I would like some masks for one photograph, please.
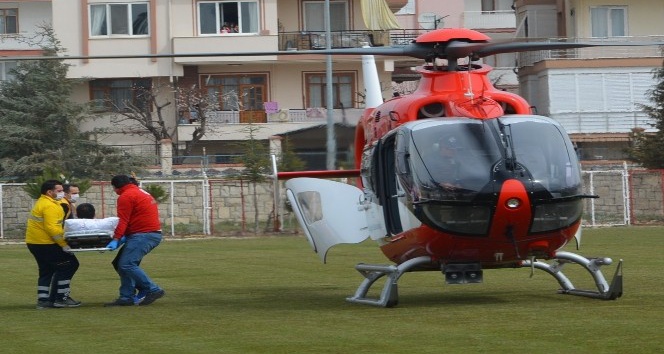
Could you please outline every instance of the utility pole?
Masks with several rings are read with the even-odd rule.
[[[326,96],[327,118],[326,163],[327,170],[333,170],[336,166],[336,141],[334,127],[334,113],[333,90],[332,57],[329,53],[326,57]],[[330,51],[332,42],[331,35],[330,8],[330,0],[325,0],[324,13],[324,17],[326,45],[326,50]]]

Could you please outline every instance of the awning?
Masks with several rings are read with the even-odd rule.
[[[399,29],[401,28],[397,22],[396,18],[384,0],[361,0],[361,6],[363,19],[366,26],[369,30],[382,30]]]

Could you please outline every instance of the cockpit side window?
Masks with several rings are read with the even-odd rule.
[[[376,178],[377,195],[383,208],[386,222],[386,227],[387,231],[393,234],[397,234],[403,231],[399,216],[398,201],[396,198],[398,186],[395,171],[396,167],[395,150],[395,135],[388,135],[381,140],[377,147],[376,155],[378,155],[377,160],[377,175],[382,178]]]

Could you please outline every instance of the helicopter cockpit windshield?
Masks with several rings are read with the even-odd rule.
[[[490,181],[493,166],[503,158],[502,150],[492,128],[482,121],[465,118],[446,119],[440,120],[434,120],[421,124],[414,125],[412,131],[412,145],[410,149],[413,182],[422,193],[421,198],[440,200],[472,200],[484,187]]]
[[[494,205],[502,184],[507,180],[514,179],[521,181],[529,192],[537,220],[533,223],[532,232],[539,232],[564,227],[580,217],[582,192],[579,165],[572,144],[560,125],[549,118],[539,116],[510,115],[494,120],[485,120],[466,118],[447,118],[423,120],[405,124],[400,129],[396,147],[396,166],[400,182],[418,215],[422,216],[423,222],[446,231],[479,235],[488,231]],[[447,218],[446,213],[455,213]]]

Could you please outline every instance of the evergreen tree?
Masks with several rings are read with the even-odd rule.
[[[645,167],[651,169],[659,169],[664,168],[664,62],[662,67],[653,71],[653,77],[656,81],[656,85],[647,94],[653,105],[641,105],[641,107],[647,115],[656,121],[651,126],[657,129],[655,133],[645,133],[643,129],[633,129],[630,135],[633,143],[632,147],[628,151],[631,157]]]
[[[269,150],[265,144],[261,141],[256,139],[256,133],[260,128],[253,124],[248,124],[246,128],[247,139],[241,143],[244,154],[236,159],[236,162],[245,165],[241,173],[242,178],[250,182],[253,188],[254,220],[254,233],[258,233],[259,229],[259,214],[257,190],[257,184],[266,180],[266,176],[270,173],[270,165]]]
[[[0,83],[0,138],[3,142],[0,146],[0,177],[21,181],[40,175],[47,169],[63,171],[78,178],[107,178],[121,171],[141,169],[144,163],[138,159],[91,140],[89,134],[80,132],[78,127],[85,117],[86,110],[84,105],[73,102],[70,98],[75,81],[66,77],[69,65],[62,60],[46,60],[21,61],[13,71],[14,79]],[[39,42],[45,56],[55,56],[62,52],[62,48],[51,27],[42,26],[38,34]]]
[[[289,137],[286,136],[282,141],[282,150],[278,165],[278,171],[300,171],[306,168],[306,163],[298,156],[294,150],[293,144],[290,141]]]

